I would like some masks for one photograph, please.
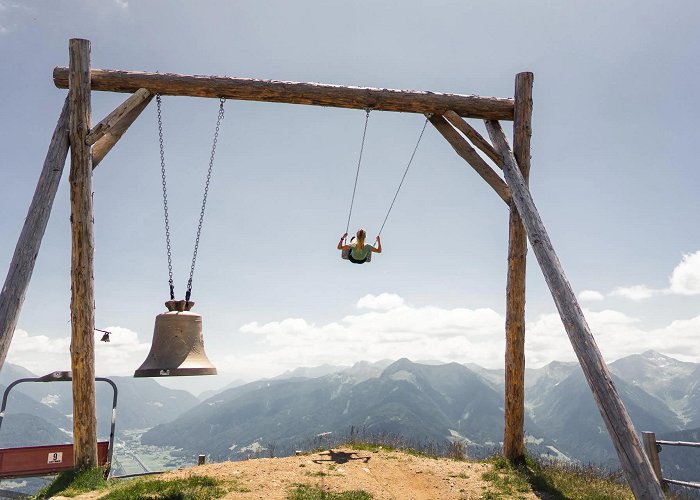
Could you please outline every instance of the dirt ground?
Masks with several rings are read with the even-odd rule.
[[[290,488],[296,484],[308,484],[329,491],[365,490],[378,500],[402,500],[481,499],[493,487],[482,479],[482,474],[491,469],[491,465],[421,457],[393,451],[354,451],[347,449],[338,449],[319,453],[283,458],[264,458],[238,462],[214,463],[169,473],[162,478],[183,477],[190,475],[204,475],[225,480],[236,480],[239,487],[248,492],[229,492],[224,499],[285,499]],[[524,493],[517,498],[535,499],[539,497],[532,493]],[[76,497],[84,500],[98,498],[95,493]]]

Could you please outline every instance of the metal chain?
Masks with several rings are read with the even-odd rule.
[[[362,158],[364,148],[367,129],[371,108],[366,108],[366,116],[363,133],[360,152],[359,151],[359,155],[357,167],[356,174],[351,201],[349,213],[346,228],[346,233],[348,232],[349,228],[356,190]]]
[[[156,94],[157,108],[158,130],[159,135],[160,155],[164,209],[165,230],[168,265],[169,283],[169,291],[171,300],[175,300],[174,291],[174,286],[172,270],[171,244],[170,239],[169,218],[167,196],[164,145],[162,123],[161,100],[161,94]]]
[[[224,108],[225,98],[220,98],[220,103],[209,163],[202,203],[195,242],[189,278],[188,280],[185,300],[189,301],[191,295],[193,275],[194,273],[200,238],[207,200],[210,183],[214,161],[220,126],[221,121],[224,117]]]

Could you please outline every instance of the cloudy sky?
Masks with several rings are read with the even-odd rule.
[[[91,39],[93,67],[317,82],[511,97],[516,72],[535,73],[531,189],[545,224],[606,360],[649,349],[700,363],[700,240],[698,232],[700,176],[696,157],[700,38],[700,4],[695,1],[448,1],[253,1],[0,0],[0,143],[2,179],[0,186],[0,264],[7,270],[66,91],[53,87],[52,68],[67,65],[69,37]],[[504,298],[507,256],[507,209],[497,196],[429,125],[383,234],[384,252],[369,265],[355,266],[340,260],[334,245],[345,229],[364,120],[363,111],[278,104],[228,101],[221,130],[192,294],[204,319],[205,348],[221,376],[167,382],[195,390],[273,375],[297,366],[400,358],[468,362],[495,368],[503,365]],[[154,321],[168,295],[155,101],[95,171],[96,327],[112,330],[112,342],[97,344],[97,372],[104,375],[131,373],[147,355]],[[39,373],[69,368],[70,239],[67,170],[54,207],[8,359]],[[216,100],[170,97],[162,100],[176,294],[182,296],[187,278],[218,104]],[[421,115],[376,112],[371,115],[351,228],[366,227],[372,238],[381,224],[424,122]],[[527,361],[531,367],[575,358],[532,252],[528,266]],[[93,93],[93,119],[95,123],[127,97],[121,94]]]

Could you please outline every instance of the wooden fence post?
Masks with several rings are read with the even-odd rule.
[[[29,284],[63,171],[69,147],[69,102],[67,97],[55,128],[33,198],[26,216],[23,228],[19,237],[3,288],[0,294],[0,370],[4,364]]]
[[[645,452],[650,462],[654,472],[659,482],[665,490],[660,461],[658,451],[655,434],[654,432],[642,432],[643,444]]]
[[[90,131],[91,123],[90,41],[72,38],[69,43],[70,66],[69,79],[71,166],[70,175],[71,225],[72,246],[71,263],[71,364],[72,368],[74,460],[77,469],[96,466],[98,462],[96,428],[94,365],[94,291],[93,260],[94,247],[92,189],[92,160],[91,147],[87,145],[86,138]]]

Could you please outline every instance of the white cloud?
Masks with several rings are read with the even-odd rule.
[[[592,290],[585,290],[580,292],[578,296],[579,301],[585,302],[586,301],[600,301],[604,300],[604,295],[598,291]]]
[[[37,375],[41,375],[59,370],[70,370],[71,365],[70,356],[70,337],[53,338],[43,335],[32,335],[22,329],[17,329],[14,334],[6,361],[25,367]],[[125,328],[114,326],[105,329],[111,332],[110,342],[100,342],[101,333],[95,333],[96,375],[100,376],[123,375],[132,375],[134,370],[142,363],[148,352],[150,344],[139,342],[137,333]]]
[[[684,254],[680,263],[675,267],[669,280],[669,287],[664,289],[656,289],[643,285],[639,285],[615,288],[610,294],[612,296],[619,296],[638,301],[644,300],[655,296],[672,294],[679,295],[700,295],[700,250],[690,254]]]
[[[357,309],[366,309],[386,311],[391,309],[395,309],[404,306],[404,299],[396,294],[383,293],[376,295],[368,294],[359,299],[357,303]]]
[[[114,0],[117,6],[118,6],[125,9],[128,8],[129,4],[128,0]]]
[[[406,306],[402,298],[391,294],[382,294],[378,296],[365,296],[357,303],[370,310],[319,326],[302,318],[289,318],[264,324],[253,322],[243,325],[240,332],[260,336],[262,353],[251,355],[245,360],[233,355],[229,363],[247,363],[251,366],[272,365],[275,374],[294,367],[319,365],[323,363],[350,364],[360,360],[374,361],[387,358],[436,359],[447,361],[472,361],[490,366],[498,366],[503,356],[504,337],[503,333],[505,320],[502,315],[490,309],[442,308],[433,306],[415,307]]]
[[[684,255],[680,264],[674,269],[670,278],[670,285],[669,290],[671,293],[683,295],[696,295],[700,294],[700,250],[694,253]]]
[[[232,355],[221,360],[221,367],[231,364],[259,373],[261,365],[269,367],[265,377],[299,366],[313,366],[325,363],[350,364],[360,360],[372,361],[405,357],[415,360],[433,359],[442,361],[473,362],[489,368],[502,368],[505,346],[504,337],[505,317],[492,309],[443,308],[435,306],[404,306],[384,311],[370,310],[321,325],[299,318],[290,318],[264,324],[255,322],[242,326],[241,332],[258,336],[260,351],[249,355]],[[700,344],[697,340],[700,329],[700,316],[689,320],[679,320],[657,329],[645,328],[641,320],[620,311],[606,309],[601,311],[584,310],[584,313],[602,355],[609,362],[624,356],[652,349],[683,360],[700,362]],[[576,357],[558,313],[539,315],[526,323],[526,357],[528,366],[537,367],[554,360],[575,361]]]
[[[644,300],[661,294],[662,290],[653,289],[644,285],[634,285],[636,286],[620,287],[616,288],[609,294],[612,296],[620,296],[631,300],[638,301]]]

